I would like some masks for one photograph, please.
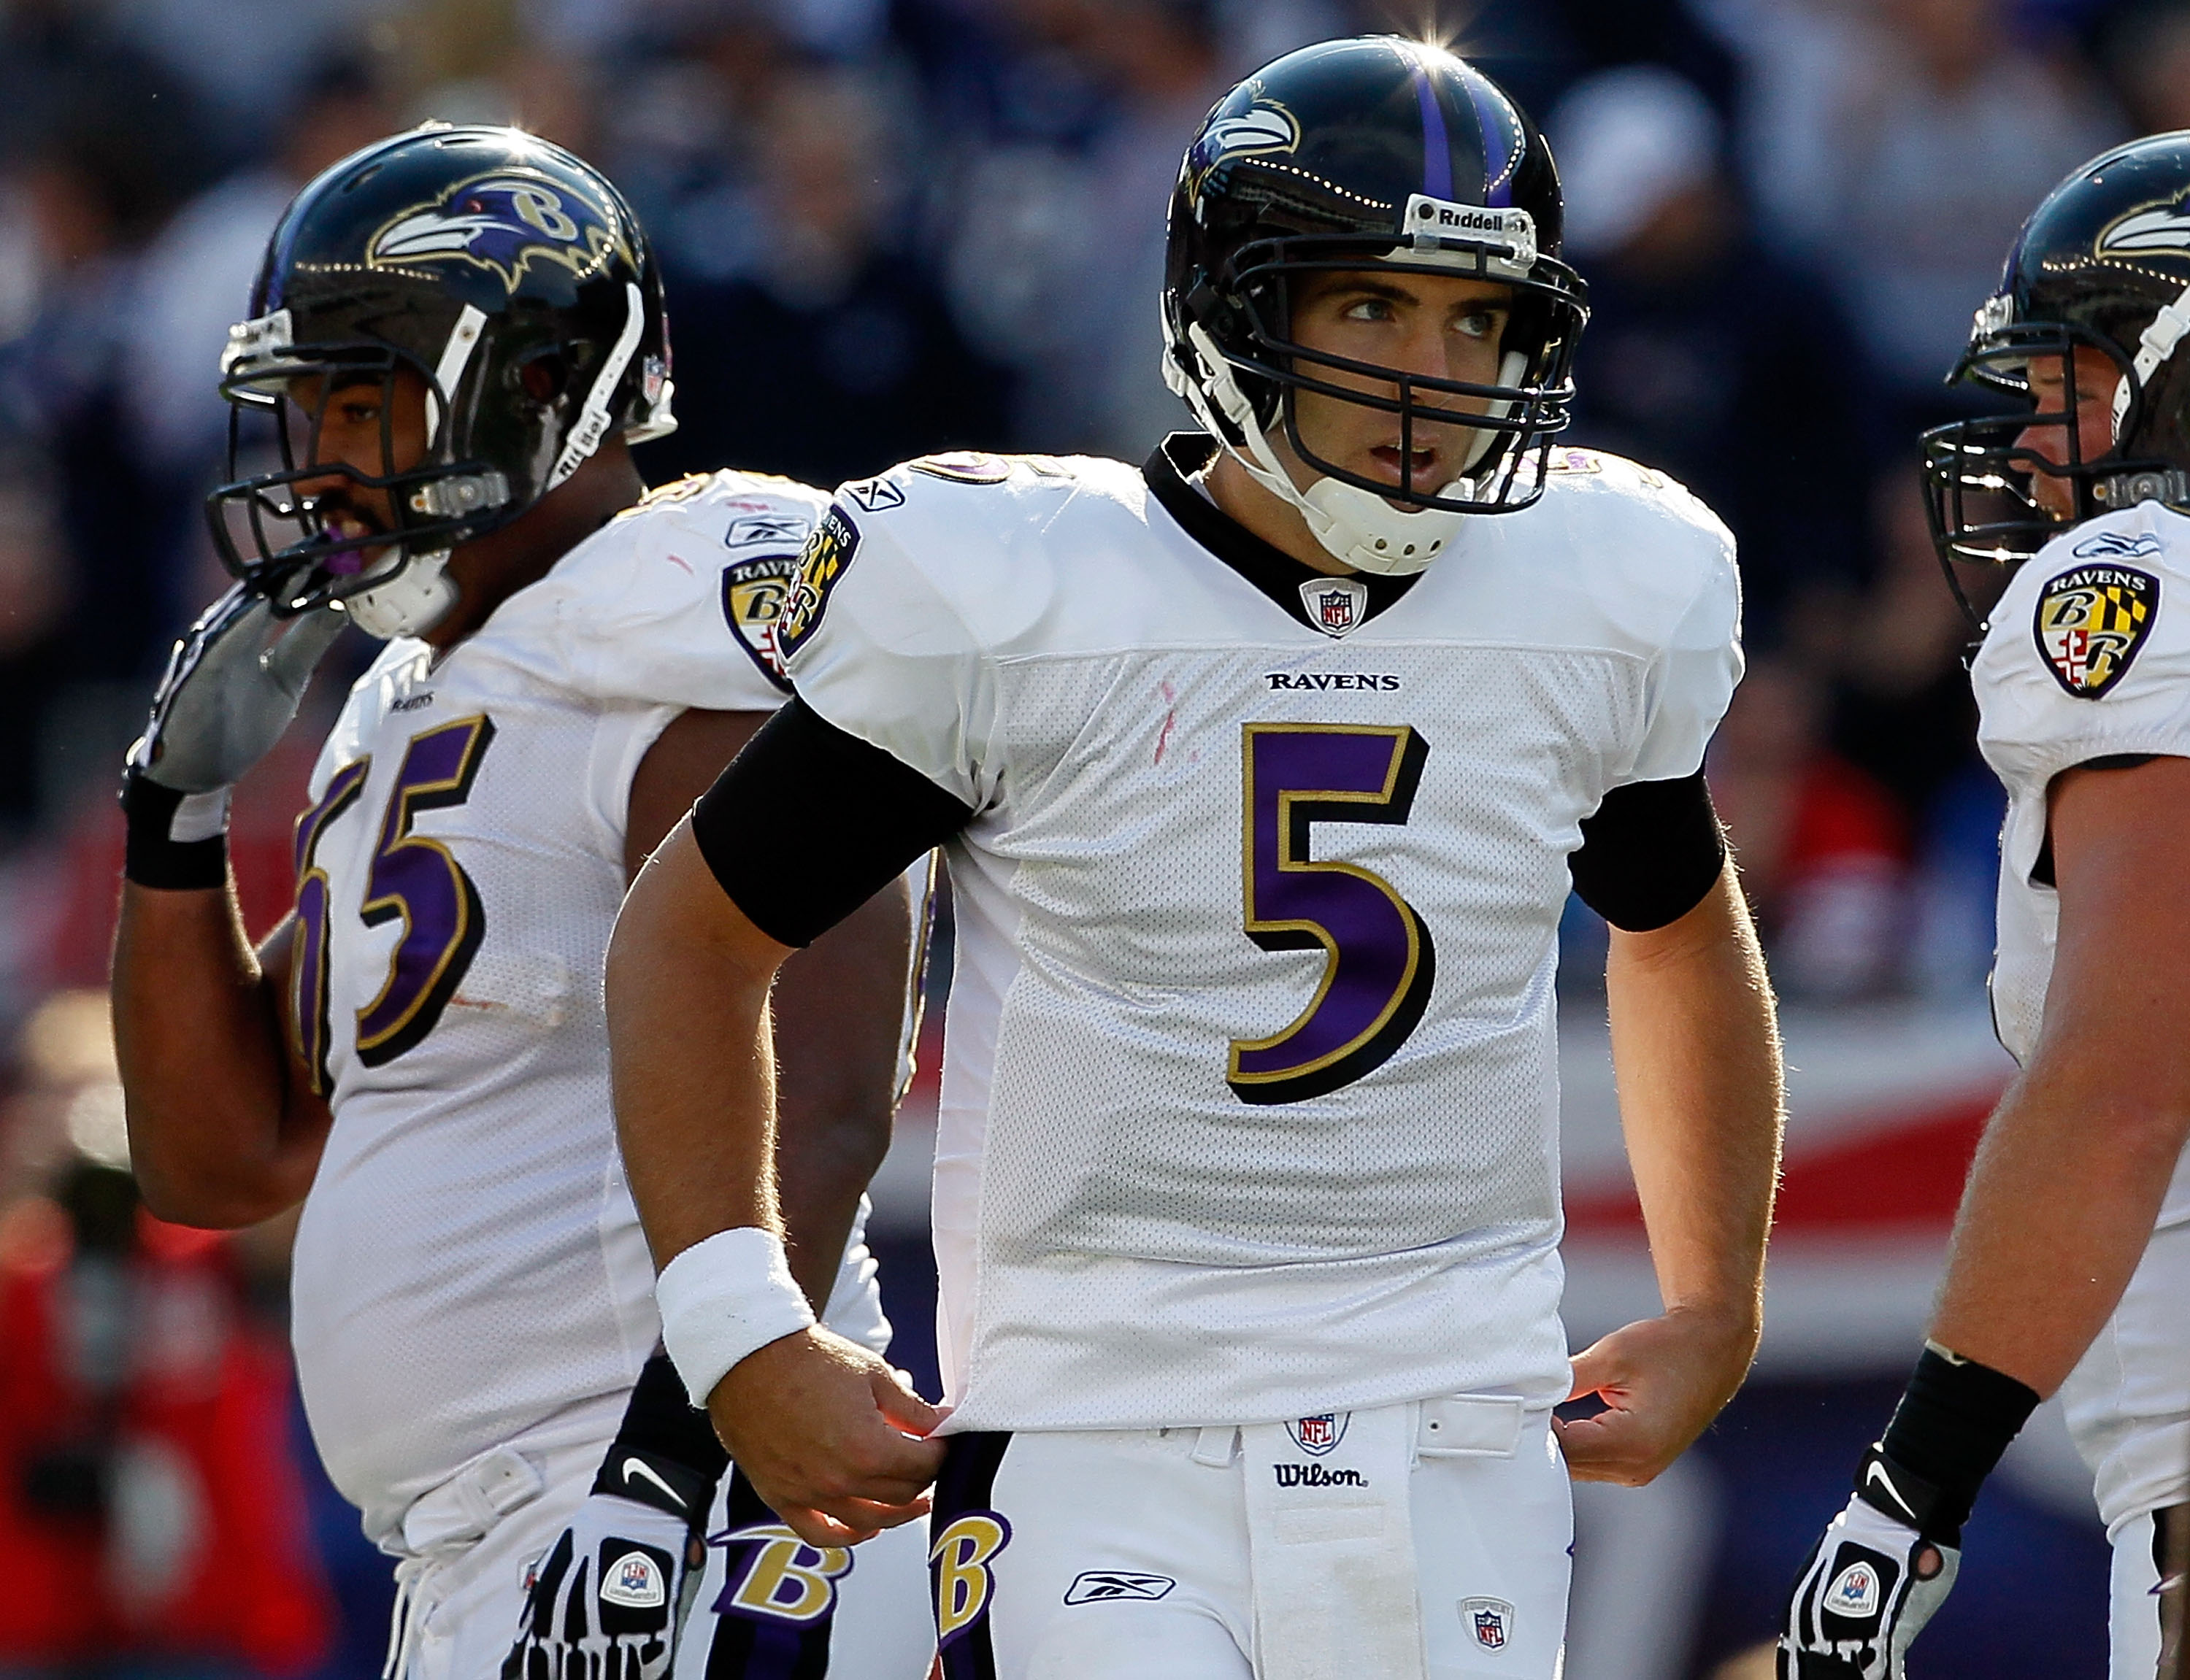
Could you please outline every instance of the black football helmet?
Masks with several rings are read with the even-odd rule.
[[[515,518],[563,481],[612,433],[637,443],[673,429],[669,348],[660,279],[643,231],[625,200],[604,176],[563,149],[511,127],[429,126],[371,145],[330,167],[299,193],[274,230],[246,320],[230,330],[219,388],[232,401],[230,479],[207,500],[213,538],[229,568],[285,616],[336,600],[371,634],[417,633],[445,612],[454,589],[440,574],[449,550]],[[315,459],[330,395],[363,380],[381,386],[382,463],[377,475]],[[332,477],[388,495],[396,529],[343,537],[300,485]],[[391,437],[392,387],[405,369],[425,382],[425,459],[398,467]],[[274,470],[247,474],[245,413],[272,410],[281,457]]]
[[[1949,376],[2021,399],[2014,411],[1933,427],[1921,439],[1926,496],[1935,542],[1943,562],[2015,563],[2028,557],[2065,527],[2106,511],[2153,498],[2190,512],[2190,358],[2176,354],[2190,329],[2190,131],[2143,138],[2102,155],[2057,186],[2028,219],[2009,254],[1999,291],[1978,310],[1968,348]],[[2113,443],[2101,455],[2085,459],[2074,416],[2084,401],[2111,402]],[[2063,409],[2037,414],[2027,371],[2033,360],[2058,358],[2068,376]],[[2074,487],[2074,516],[2051,515],[2030,494],[2032,475],[2043,472]],[[2074,352],[2080,347],[2102,352],[2113,369],[2101,389],[2079,391]],[[2053,462],[2015,441],[2031,426],[2058,427],[2068,459]]]
[[[1563,212],[1557,175],[1546,140],[1512,99],[1473,66],[1436,46],[1391,36],[1323,42],[1281,57],[1234,88],[1211,110],[1187,153],[1171,205],[1164,313],[1166,379],[1204,425],[1270,490],[1297,507],[1325,548],[1362,570],[1402,574],[1420,570],[1447,544],[1461,515],[1518,511],[1542,495],[1545,452],[1569,418],[1574,349],[1587,316],[1586,286],[1558,257]],[[1307,349],[1290,332],[1290,287],[1297,275],[1361,269],[1478,278],[1510,286],[1515,300],[1495,385],[1432,378]],[[1303,444],[1294,412],[1301,390],[1398,415],[1404,452],[1424,421],[1450,424],[1455,398],[1489,405],[1466,421],[1477,435],[1464,474],[1431,495],[1394,488],[1320,459]],[[1282,470],[1269,440],[1279,427],[1296,455],[1325,477],[1302,493]],[[1374,376],[1394,394],[1379,395],[1333,381],[1331,373]]]

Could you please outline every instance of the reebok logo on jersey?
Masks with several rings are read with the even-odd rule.
[[[2130,559],[2158,554],[2161,546],[2159,539],[2149,532],[2132,535],[2113,532],[2105,532],[2077,544],[2072,550],[2074,556],[2079,558],[2102,558]]]
[[[2094,564],[2074,568],[2051,579],[2041,590],[2035,610],[2034,632],[2040,653],[2063,691],[2077,698],[2100,699],[2120,682],[2148,636],[2159,605],[2159,583],[2154,575],[2130,567]]]
[[[1360,1471],[1350,1468],[1332,1469],[1320,1463],[1296,1464],[1280,1463],[1273,1466],[1276,1485],[1280,1488],[1366,1487],[1370,1485]]]
[[[905,500],[904,491],[896,484],[885,478],[878,478],[847,484],[843,491],[865,512],[873,513],[901,506]]]
[[[1386,673],[1316,672],[1278,672],[1265,673],[1265,681],[1271,690],[1329,692],[1360,690],[1364,691],[1390,692],[1399,690],[1402,682],[1397,675]]]
[[[769,546],[789,551],[801,546],[812,527],[812,521],[802,516],[780,513],[745,515],[732,521],[723,539],[727,548],[735,549]]]
[[[1165,1597],[1177,1586],[1174,1579],[1159,1575],[1117,1570],[1094,1570],[1083,1572],[1075,1579],[1062,1601],[1067,1605],[1123,1600],[1155,1601]]]

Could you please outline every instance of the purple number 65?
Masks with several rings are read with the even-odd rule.
[[[1407,821],[1428,747],[1411,727],[1301,724],[1247,724],[1242,733],[1245,932],[1264,950],[1324,949],[1327,958],[1321,984],[1299,1018],[1271,1038],[1232,1041],[1227,1084],[1241,1100],[1259,1105],[1289,1103],[1325,1095],[1364,1077],[1387,1061],[1421,1023],[1434,980],[1434,951],[1429,932],[1415,910],[1385,879],[1363,868],[1310,857],[1315,823],[1331,822],[1401,824]]]
[[[418,812],[464,804],[494,732],[491,719],[474,715],[415,736],[406,750],[383,820],[360,913],[368,927],[400,918],[404,931],[379,995],[358,1012],[356,1050],[363,1065],[377,1067],[403,1055],[430,1033],[473,960],[485,931],[484,912],[476,887],[445,844],[410,831]]]

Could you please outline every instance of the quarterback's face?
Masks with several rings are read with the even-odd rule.
[[[360,483],[357,478],[379,478],[414,467],[424,460],[427,450],[424,381],[413,371],[404,368],[386,385],[377,373],[368,376],[295,379],[287,390],[297,459],[301,466],[336,469],[298,481],[298,494],[309,499],[330,534],[350,540],[392,530],[399,524],[387,492]],[[368,561],[376,551],[362,551]]]
[[[2074,403],[2076,457],[2088,464],[2112,449],[2112,402],[2120,373],[2104,353],[2089,347],[2077,347],[2073,354],[2074,391],[2070,389],[2069,358],[2057,355],[2032,358],[2026,371],[2036,415],[2057,417],[2026,427],[2016,438],[2015,447],[2030,451],[2046,461],[2065,464],[2072,459],[2067,424],[2061,417]],[[2074,484],[2040,470],[2030,473],[2030,495],[2041,509],[2056,518],[2072,519],[2077,515]]]
[[[1330,355],[1432,378],[1487,386],[1498,382],[1501,340],[1513,308],[1511,288],[1492,282],[1453,276],[1350,270],[1315,275],[1298,287],[1292,308],[1292,337],[1305,348]],[[1297,392],[1296,415],[1302,442],[1310,453],[1371,480],[1433,493],[1462,475],[1475,433],[1462,425],[1416,421],[1404,460],[1399,416],[1327,395]],[[1321,367],[1302,369],[1325,382],[1391,399],[1399,396],[1397,382]],[[1485,412],[1489,399],[1416,391],[1417,404],[1461,415]]]

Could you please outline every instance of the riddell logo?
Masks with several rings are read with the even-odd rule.
[[[1296,1464],[1279,1463],[1273,1466],[1277,1485],[1285,1488],[1306,1487],[1348,1487],[1364,1488],[1369,1485],[1367,1479],[1358,1469],[1331,1469],[1319,1463]]]

